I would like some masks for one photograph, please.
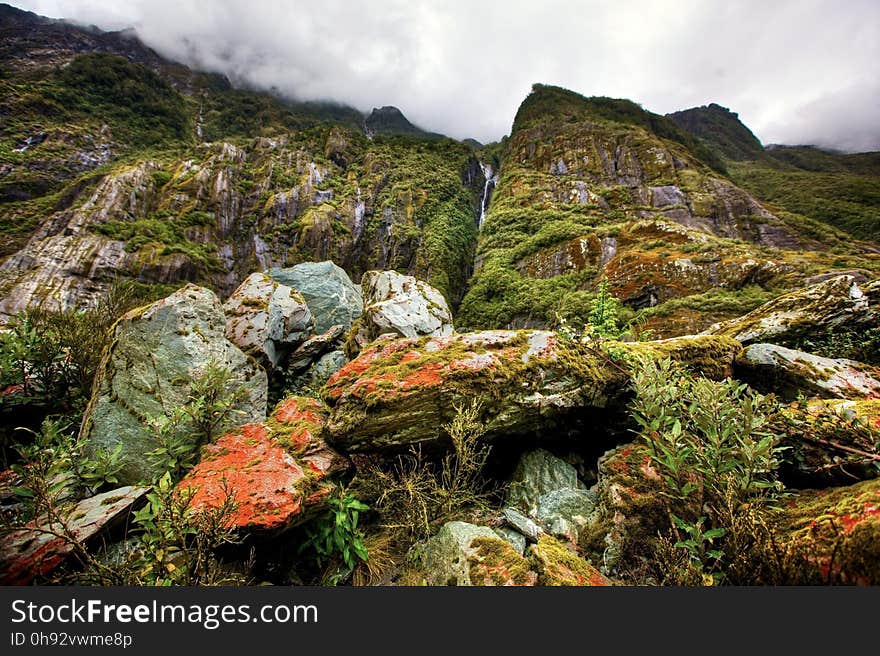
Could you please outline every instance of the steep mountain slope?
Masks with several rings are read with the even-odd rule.
[[[634,309],[648,308],[649,325],[666,335],[703,328],[727,311],[733,315],[760,303],[784,288],[800,285],[809,276],[832,268],[877,267],[878,262],[846,236],[802,217],[773,213],[701,160],[669,119],[652,115],[628,101],[586,98],[559,88],[537,85],[518,112],[502,157],[500,178],[480,236],[475,275],[460,312],[459,323],[470,327],[554,325],[560,318],[582,326],[599,281],[608,280],[612,293]]]
[[[372,140],[363,133],[364,117],[354,109],[330,104],[288,102],[263,93],[233,88],[223,77],[198,73],[164,60],[129,35],[101,33],[5,8],[0,13],[0,32],[4,34],[0,102],[0,258],[0,315],[32,306],[75,307],[93,302],[116,276],[130,277],[146,283],[172,284],[187,280],[207,283],[225,296],[252,270],[331,258],[356,278],[368,268],[393,268],[428,279],[455,304],[462,296],[471,266],[482,178],[470,147],[417,129],[394,107],[397,123],[412,126],[411,136],[384,136],[399,131],[379,121]]]
[[[668,115],[676,124],[691,133],[725,160],[725,167],[732,180],[755,195],[759,199],[773,204],[774,211],[794,213],[824,222],[863,239],[880,241],[880,153],[865,153],[847,154],[829,152],[812,146],[769,146],[765,149],[735,113],[713,104]]]

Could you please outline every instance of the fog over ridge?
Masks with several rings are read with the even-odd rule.
[[[534,82],[560,85],[583,94],[630,98],[653,112],[664,113],[715,102],[734,110],[763,143],[812,144],[847,151],[880,150],[880,1],[797,0],[718,2],[707,0],[641,0],[624,4],[610,0],[547,0],[543,3],[439,1],[374,0],[370,3],[332,0],[322,2],[251,0],[10,0],[15,7],[113,30],[132,26],[143,41],[165,56],[202,69],[222,72],[234,80],[303,100],[335,100],[365,111],[385,105],[398,106],[416,125],[458,138],[472,137],[487,143],[508,133],[516,109]]]

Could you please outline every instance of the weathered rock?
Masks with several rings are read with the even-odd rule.
[[[792,583],[811,584],[880,585],[880,478],[844,487],[800,492],[788,500],[779,515],[776,525],[778,540],[786,555],[787,569],[795,577]]]
[[[150,422],[186,403],[193,377],[211,363],[227,368],[233,375],[233,382],[246,393],[235,417],[243,422],[262,420],[265,416],[267,397],[267,378],[264,370],[225,338],[225,320],[219,300],[212,291],[193,285],[188,285],[166,298],[126,314],[115,325],[113,342],[103,359],[96,378],[93,396],[84,416],[81,433],[91,454],[101,449],[112,450],[121,443],[120,461],[123,466],[118,479],[123,483],[136,483],[161,473],[151,466],[146,454],[158,447]]]
[[[560,541],[548,535],[543,535],[536,544],[530,547],[528,556],[538,574],[538,585],[545,586],[611,586],[611,581],[604,576],[588,562],[571,551]]]
[[[737,376],[760,390],[767,392],[772,391],[785,398],[795,399],[801,391],[825,397],[852,398],[880,397],[880,382],[877,378],[878,372],[875,368],[852,360],[826,358],[772,344],[752,344],[746,348],[735,364]]]
[[[400,339],[380,338],[330,378],[321,395],[334,407],[330,422],[332,441],[348,451],[372,451],[397,448],[418,442],[442,441],[440,426],[453,418],[456,404],[467,398],[481,401],[488,439],[517,434],[536,434],[541,430],[569,430],[572,418],[587,409],[621,408],[628,393],[628,377],[626,369],[584,345],[561,340],[553,333],[541,331],[489,331],[440,337]],[[729,338],[703,337],[618,345],[623,352],[654,357],[670,357],[709,377],[728,376],[740,345]]]
[[[615,571],[621,564],[630,564],[650,552],[648,548],[659,532],[669,529],[666,497],[663,480],[653,464],[647,448],[639,441],[609,450],[598,461],[598,483],[590,490],[596,494],[596,505],[581,533],[579,543],[583,552],[601,560],[604,572]]]
[[[494,528],[495,533],[510,544],[518,554],[523,555],[527,546],[527,540],[525,536],[518,531],[507,527]]]
[[[281,402],[266,422],[246,425],[231,431],[203,449],[201,460],[178,485],[178,490],[191,493],[190,509],[196,511],[220,508],[230,495],[236,506],[226,520],[227,525],[239,529],[281,530],[302,522],[324,508],[324,502],[335,486],[328,478],[345,469],[348,461],[327,446],[323,438],[326,415],[322,404],[315,399],[292,397]]]
[[[350,279],[345,271],[330,261],[307,262],[288,268],[268,270],[269,275],[276,281],[300,292],[305,299],[314,319],[316,333],[324,333],[336,324],[342,324],[345,330],[350,330],[352,323],[363,313],[363,300],[361,291]]]
[[[341,323],[331,327],[322,334],[309,339],[299,346],[289,359],[288,370],[294,372],[307,368],[333,346],[334,342],[344,333],[344,327]]]
[[[245,352],[261,359],[276,367],[280,365],[284,355],[309,336],[313,326],[311,314],[303,296],[286,285],[278,283],[265,273],[254,273],[249,276],[229,298],[224,305],[227,338]]]
[[[513,585],[535,585],[537,575],[530,571],[528,562],[505,540],[488,528],[454,520],[444,525],[436,535],[427,541],[421,554],[420,570],[427,584],[436,586]]]
[[[595,494],[583,489],[565,488],[551,491],[539,497],[534,513],[535,521],[544,528],[547,533],[565,539],[571,543],[576,544],[581,530],[587,526],[595,505]]]
[[[368,271],[361,279],[364,298],[364,313],[357,326],[356,340],[361,349],[380,335],[389,334],[405,337],[430,336],[446,336],[453,332],[452,315],[442,294],[430,285],[411,276],[399,274],[395,271]]]
[[[103,493],[86,499],[62,511],[64,519],[62,524],[46,518],[32,522],[28,527],[7,533],[0,542],[0,585],[26,585],[31,583],[35,577],[46,575],[66,560],[75,550],[74,541],[84,545],[91,539],[125,518],[132,509],[149,491],[149,487],[128,486]],[[59,537],[57,533],[68,534],[72,540]]]
[[[822,335],[833,329],[837,331],[852,330],[876,326],[880,320],[880,281],[875,281],[862,285],[857,283],[853,276],[842,275],[781,296],[737,319],[713,325],[704,333],[730,336],[745,344],[760,342],[770,342],[789,345],[805,337]]]
[[[537,449],[524,454],[521,458],[510,482],[505,503],[529,515],[537,508],[540,498],[547,493],[567,488],[576,489],[583,486],[579,484],[576,471],[573,466],[544,449]]]
[[[503,509],[502,513],[505,520],[511,527],[526,538],[535,542],[543,531],[533,520],[527,517],[517,510],[508,507]]]

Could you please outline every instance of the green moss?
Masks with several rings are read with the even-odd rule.
[[[605,586],[611,583],[603,576],[588,562],[574,553],[560,541],[544,533],[531,549],[529,555],[538,574],[538,584],[544,586]]]
[[[500,538],[478,537],[469,544],[473,552],[468,558],[469,572],[469,579],[473,585],[494,585],[498,586],[511,585],[523,586],[534,584],[535,576],[531,571],[529,562],[514,550],[510,544]]]

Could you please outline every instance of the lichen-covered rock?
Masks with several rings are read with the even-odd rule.
[[[588,562],[573,552],[563,543],[549,535],[544,535],[539,538],[538,542],[530,547],[528,555],[530,561],[538,574],[538,585],[545,586],[607,586],[612,585],[611,581],[603,575]]]
[[[142,500],[150,488],[141,486],[128,486],[106,492],[83,500],[71,507],[55,509],[64,520],[63,526],[54,518],[44,518],[31,522],[27,527],[6,533],[0,541],[0,585],[29,585],[35,577],[46,575],[66,560],[74,551],[74,542],[61,536],[66,532],[76,541],[85,544],[100,533],[125,518],[133,507]]]
[[[267,399],[267,379],[265,371],[225,337],[225,318],[218,297],[209,290],[193,285],[188,285],[166,298],[126,314],[115,324],[112,343],[103,357],[96,379],[92,398],[83,418],[81,434],[91,454],[103,448],[112,451],[121,444],[120,461],[123,466],[119,476],[120,482],[128,484],[150,479],[161,472],[152,467],[146,454],[159,446],[151,423],[158,417],[168,414],[188,401],[191,380],[208,366],[214,364],[225,368],[232,373],[232,382],[244,392],[244,398],[235,416],[243,422],[262,420],[265,416]]]
[[[245,352],[261,359],[274,367],[278,367],[286,354],[307,338],[313,327],[311,313],[302,295],[285,285],[278,283],[265,273],[254,273],[249,276],[224,303],[226,318],[226,337]]]
[[[389,334],[405,337],[432,336],[446,336],[453,332],[452,315],[442,294],[430,285],[411,276],[403,275],[395,271],[368,271],[361,279],[364,298],[364,313],[357,326],[356,340],[361,349],[380,335]]]
[[[880,585],[880,478],[844,487],[800,492],[786,502],[775,524],[777,537],[786,556],[787,569],[794,578],[793,583],[810,584]]]
[[[201,460],[178,485],[178,489],[191,495],[189,508],[194,511],[220,508],[231,495],[235,507],[226,518],[227,526],[238,529],[255,530],[280,530],[302,522],[324,508],[324,502],[335,487],[329,478],[347,467],[347,460],[328,447],[323,438],[326,415],[322,404],[313,398],[291,397],[281,402],[265,422],[245,425],[226,434],[203,449]]]
[[[830,330],[857,330],[878,325],[880,321],[880,281],[858,284],[853,276],[841,275],[818,283],[809,287],[791,292],[775,299],[737,319],[713,325],[704,333],[730,336],[745,344],[760,342],[770,342],[789,345],[805,337],[821,335]]]
[[[529,569],[529,563],[507,542],[488,528],[454,520],[444,525],[436,535],[428,540],[420,551],[419,570],[428,586],[483,586],[487,585],[518,586],[534,585],[538,576]]]
[[[297,290],[305,299],[314,319],[316,333],[324,333],[336,324],[342,324],[345,330],[350,330],[352,323],[363,313],[363,300],[361,291],[350,279],[343,269],[329,260],[321,262],[305,262],[292,267],[280,269],[272,269],[268,271],[273,280]]]
[[[399,339],[380,338],[330,378],[321,395],[334,408],[329,425],[333,443],[349,451],[372,451],[404,447],[410,444],[443,440],[440,427],[454,417],[456,405],[466,399],[476,399],[483,402],[483,418],[489,439],[518,434],[536,434],[543,430],[570,430],[572,418],[586,409],[620,408],[627,395],[628,379],[627,369],[587,346],[562,340],[556,334],[543,331],[491,331],[438,337]],[[722,377],[732,372],[732,363],[741,346],[729,338],[701,337],[618,345],[622,353],[672,358],[709,377]]]
[[[649,546],[659,532],[668,529],[668,516],[664,482],[653,464],[647,448],[638,441],[612,449],[598,460],[598,482],[592,489],[596,496],[594,510],[580,535],[581,551],[601,560],[604,572],[612,572],[623,566],[630,565],[638,558],[650,554]]]
[[[534,513],[535,521],[542,526],[547,533],[564,539],[573,544],[577,544],[581,530],[588,524],[595,505],[595,494],[583,489],[564,488],[550,491],[539,497]]]
[[[737,376],[764,392],[774,392],[783,397],[793,399],[801,392],[827,397],[848,398],[880,398],[880,374],[875,368],[852,360],[826,358],[772,344],[751,344],[736,361]]]

